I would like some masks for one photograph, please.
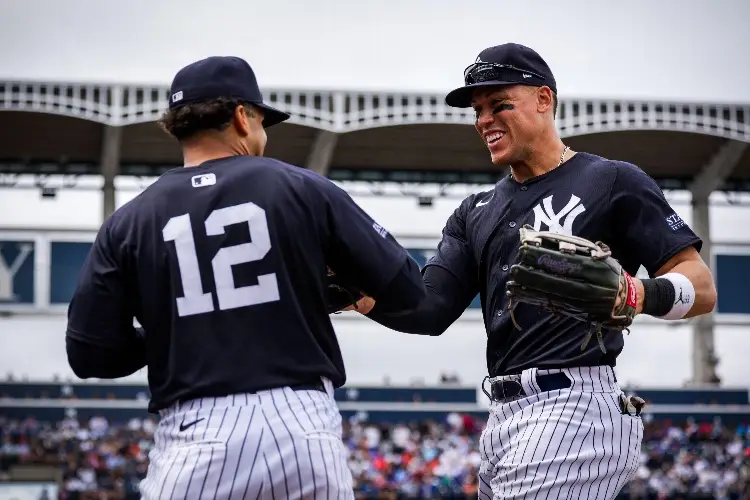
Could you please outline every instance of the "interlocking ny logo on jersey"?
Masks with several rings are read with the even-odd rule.
[[[542,230],[542,223],[546,225],[546,230],[556,233],[572,236],[573,234],[572,227],[575,220],[578,216],[586,210],[581,201],[577,196],[573,195],[563,209],[556,213],[552,207],[553,194],[545,199],[533,209],[535,219],[533,227],[536,232]]]

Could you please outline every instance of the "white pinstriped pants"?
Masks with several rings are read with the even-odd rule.
[[[352,477],[347,462],[347,452],[342,441],[341,417],[334,399],[331,383],[325,380],[327,393],[312,390],[294,391],[289,388],[280,388],[252,394],[238,394],[216,398],[204,398],[186,402],[161,412],[161,419],[154,436],[155,445],[149,456],[150,461],[147,477],[139,484],[143,500],[210,499],[214,500],[265,499],[353,499]],[[181,432],[180,427],[198,421]]]
[[[507,401],[491,403],[488,423],[480,438],[479,448],[482,459],[479,474],[479,499],[535,499],[556,500],[581,499],[600,500],[613,499],[637,471],[643,432],[642,418],[622,414],[617,397],[623,393],[616,381],[611,367],[585,367],[559,370],[527,370],[521,373],[521,383],[528,397]],[[573,381],[570,388],[540,393],[535,375],[564,372]]]

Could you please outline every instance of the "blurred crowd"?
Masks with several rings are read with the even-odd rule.
[[[382,492],[390,493],[389,498],[420,496],[424,498],[475,497],[477,490],[476,472],[480,461],[477,444],[483,423],[466,416],[450,414],[444,423],[423,423],[411,425],[382,426],[351,420],[345,427],[346,442],[351,452],[350,466],[354,475],[357,492],[365,499]],[[733,428],[725,427],[719,418],[711,424],[656,422],[646,423],[640,465],[636,476],[617,498],[630,499],[689,499],[741,500],[750,499],[750,427],[742,425]]]
[[[632,498],[654,498],[658,499],[687,498],[695,499],[740,500],[750,499],[750,428],[746,423],[733,427],[725,427],[717,417],[712,424],[689,421],[684,425],[675,425],[668,423],[646,425],[640,466],[635,477],[628,486]]]
[[[350,462],[357,498],[476,498],[477,490],[476,472],[480,461],[477,442],[483,423],[465,415],[451,414],[442,422],[426,422],[393,425],[373,424],[361,414],[344,422],[344,441],[350,453]],[[145,475],[156,422],[153,418],[135,419],[123,425],[116,425],[99,416],[83,423],[72,417],[53,424],[33,420],[15,421],[0,418],[0,481],[12,465],[25,464],[49,465],[61,471],[61,500],[135,500],[139,498],[138,484]],[[726,428],[718,418],[711,424],[656,422],[647,423],[639,469],[635,478],[618,497],[625,499],[697,499],[738,500],[750,498],[750,428],[746,425]]]

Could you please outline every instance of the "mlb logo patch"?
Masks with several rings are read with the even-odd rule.
[[[214,185],[216,184],[216,177],[214,173],[209,173],[193,176],[191,180],[193,188],[202,187]]]
[[[181,101],[183,98],[183,91],[179,91],[171,95],[172,101],[173,103]]]

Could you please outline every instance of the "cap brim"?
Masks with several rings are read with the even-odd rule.
[[[285,121],[290,118],[289,114],[267,105],[263,103],[252,103],[256,106],[264,110],[263,128],[268,128],[281,122]]]
[[[486,81],[477,83],[458,88],[448,93],[445,99],[446,104],[452,107],[462,108],[466,108],[470,107],[473,94],[476,89],[487,87],[521,85],[519,82],[499,81]]]

